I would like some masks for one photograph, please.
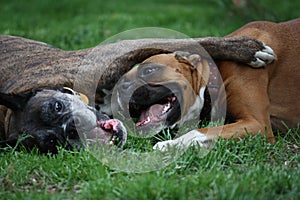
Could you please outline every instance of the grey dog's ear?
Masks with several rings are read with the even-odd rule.
[[[196,69],[200,62],[201,62],[201,58],[200,55],[196,54],[192,54],[188,52],[181,51],[177,51],[173,53],[175,53],[175,58],[180,62],[181,62],[185,63],[189,65],[194,69]]]
[[[10,94],[0,93],[0,105],[3,105],[10,109],[14,110],[14,111],[18,110],[22,110],[25,106],[30,98],[36,94],[36,91],[34,90],[32,90],[27,92],[16,94]]]

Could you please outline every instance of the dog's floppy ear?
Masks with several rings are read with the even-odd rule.
[[[0,105],[3,105],[10,109],[14,110],[14,111],[18,110],[22,110],[25,106],[30,98],[36,94],[36,92],[35,90],[31,90],[23,93],[15,94],[10,94],[0,93]]]
[[[188,52],[181,51],[177,51],[173,53],[175,53],[175,58],[180,62],[185,63],[189,65],[194,69],[196,69],[200,62],[201,62],[201,58],[200,55],[196,54],[192,54]]]
[[[197,85],[202,87],[202,86],[206,85],[208,80],[209,76],[210,69],[208,61],[205,59],[201,58],[201,56],[197,54],[192,54],[188,52],[180,51],[176,51],[175,53],[174,51],[175,57],[178,61],[178,62],[185,63],[190,66],[193,70],[197,71],[198,79],[197,78],[198,82]],[[200,78],[201,76],[201,80]]]

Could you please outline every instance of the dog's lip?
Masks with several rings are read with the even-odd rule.
[[[89,131],[85,138],[89,144],[96,144],[97,146],[112,145],[116,144],[117,143],[119,138],[117,136],[117,127],[118,123],[117,121],[113,119],[108,119],[110,120],[101,120],[97,121],[97,125]]]
[[[112,134],[109,132],[105,131],[100,127],[96,127],[89,132],[87,137],[86,140],[90,146],[91,144],[96,144],[98,146],[103,146],[109,144],[113,144],[112,138]]]

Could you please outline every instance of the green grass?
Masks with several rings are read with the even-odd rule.
[[[97,45],[105,39],[116,34],[129,29],[143,27],[160,27],[169,28],[183,33],[191,37],[208,36],[208,35],[223,36],[238,28],[247,22],[255,20],[263,20],[282,21],[299,17],[300,2],[296,1],[279,1],[275,3],[271,0],[265,0],[242,9],[237,9],[233,7],[229,0],[208,0],[196,1],[190,0],[186,1],[180,0],[156,0],[150,1],[146,0],[108,1],[97,1],[95,0],[87,2],[76,0],[69,1],[65,0],[56,1],[46,0],[41,1],[33,0],[21,1],[1,0],[0,5],[0,33],[5,34],[16,35],[46,42],[63,49],[78,49]]]
[[[61,150],[57,156],[39,155],[35,152],[27,153],[23,151],[19,152],[12,151],[2,152],[0,161],[1,171],[1,177],[0,181],[2,186],[0,194],[8,199],[16,198],[25,199],[39,198],[70,199],[151,199],[233,199],[299,199],[300,195],[299,163],[300,159],[299,153],[300,139],[299,131],[291,130],[289,134],[289,139],[279,137],[277,144],[268,144],[263,137],[258,136],[249,138],[238,142],[233,141],[219,140],[207,156],[201,157],[196,150],[190,149],[182,156],[167,167],[160,170],[140,174],[115,172],[104,166],[91,154],[86,151],[71,153]]]
[[[300,129],[292,129],[284,136],[278,136],[278,142],[274,144],[267,144],[263,137],[257,136],[238,141],[219,140],[211,151],[204,157],[197,151],[190,149],[168,166],[162,169],[146,173],[124,173],[115,171],[104,165],[90,153],[86,151],[71,153],[61,149],[57,156],[39,155],[35,152],[15,151],[11,149],[0,152],[0,193],[1,199],[300,199],[300,153]],[[94,46],[113,35],[129,29],[144,27],[162,27],[178,31],[192,37],[209,36],[223,36],[238,28],[249,21],[258,20],[269,20],[277,22],[299,17],[300,1],[278,1],[264,0],[246,7],[238,9],[231,5],[230,0],[195,1],[139,0],[119,1],[115,0],[105,1],[82,1],[76,0],[70,1],[64,0],[58,1],[46,0],[42,1],[32,0],[22,1],[0,0],[0,34],[7,34],[21,36],[45,42],[57,47],[68,50],[80,49]],[[132,150],[138,151],[146,151],[151,144],[148,140],[134,140],[130,138],[127,148],[131,145]]]

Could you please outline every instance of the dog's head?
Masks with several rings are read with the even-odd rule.
[[[125,112],[128,110],[130,117],[136,119],[135,123],[137,130],[160,132],[163,128],[175,126],[198,116],[203,105],[203,95],[209,75],[209,65],[206,59],[202,59],[199,55],[182,52],[176,52],[169,54],[161,54],[153,56],[149,58],[127,73],[123,77],[118,84],[117,93],[118,103],[122,111]]]
[[[117,143],[120,147],[126,142],[126,130],[120,121],[112,120],[92,107],[86,105],[86,98],[70,89],[66,88],[43,88],[41,89],[36,89],[20,94],[6,94],[0,93],[0,104],[5,106],[11,110],[6,122],[6,135],[10,135],[8,141],[15,140],[21,136],[26,135],[21,143],[28,148],[37,147],[41,153],[49,152],[56,153],[58,144],[68,149],[75,148],[79,149],[82,145],[82,141],[92,141],[98,145],[102,145],[110,143]]]

